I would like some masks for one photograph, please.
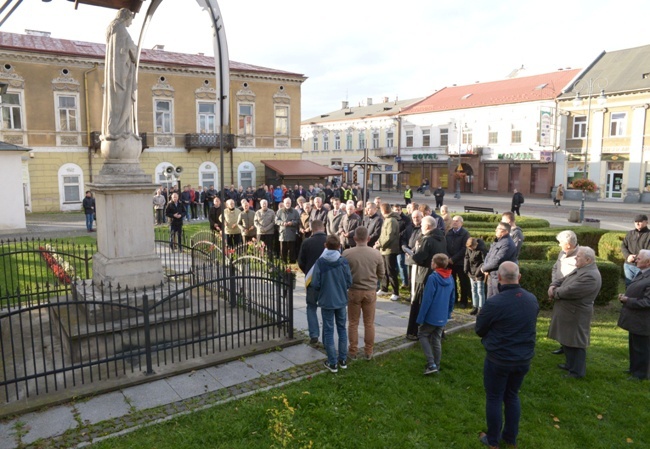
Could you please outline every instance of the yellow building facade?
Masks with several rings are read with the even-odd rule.
[[[161,50],[143,50],[139,72],[137,102],[139,132],[143,134],[143,150],[140,160],[143,169],[156,184],[215,185],[257,186],[264,181],[264,168],[261,159],[301,159],[300,117],[301,87],[306,78],[301,74],[231,62],[229,106],[231,122],[223,140],[230,136],[221,162],[214,58],[205,56],[174,53]],[[47,36],[0,33],[0,81],[8,84],[7,93],[2,95],[2,123],[0,129],[0,141],[27,147],[30,151],[23,159],[23,187],[26,210],[37,212],[79,210],[86,186],[101,169],[102,159],[99,150],[99,133],[101,129],[104,74],[104,44],[54,39]],[[169,166],[183,168],[170,177],[164,173]]]

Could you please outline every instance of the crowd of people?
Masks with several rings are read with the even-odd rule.
[[[309,344],[317,345],[320,337],[327,354],[326,368],[332,372],[348,368],[348,360],[362,357],[371,361],[374,353],[374,321],[377,297],[387,295],[394,301],[408,298],[411,308],[404,338],[419,341],[427,361],[423,374],[430,375],[440,371],[444,329],[455,307],[473,307],[469,313],[477,316],[475,329],[485,347],[484,378],[486,397],[487,432],[480,435],[481,442],[490,447],[498,447],[500,440],[515,446],[520,412],[518,392],[530,367],[535,345],[538,299],[519,285],[518,257],[525,239],[523,230],[516,223],[517,208],[502,215],[489,246],[464,228],[462,215],[451,216],[444,203],[439,206],[440,215],[428,205],[413,202],[410,194],[406,206],[386,204],[379,196],[368,202],[358,201],[351,188],[344,184],[331,196],[311,185],[307,191],[300,186],[278,198],[228,198],[223,211],[219,196],[214,196],[207,214],[212,231],[224,232],[229,247],[255,239],[269,247],[269,255],[297,265],[305,276]],[[565,362],[557,364],[567,378],[585,378],[594,303],[602,283],[594,249],[579,245],[575,232],[566,229],[556,236],[561,250],[550,276],[548,299],[554,303],[548,337],[557,341],[561,346],[552,353],[565,355]],[[622,308],[618,325],[629,332],[630,380],[646,380],[650,375],[650,234],[647,215],[635,216],[635,228],[628,232],[622,243],[627,290],[619,296]],[[178,221],[187,216],[187,206],[175,191],[166,207],[166,217],[171,220],[172,246],[178,233]],[[358,328],[362,318],[364,329],[364,346],[361,352],[358,342]],[[322,334],[317,316],[321,308]]]

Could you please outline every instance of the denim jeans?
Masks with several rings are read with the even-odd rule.
[[[485,300],[485,284],[484,280],[477,281],[471,278],[470,279],[472,295],[472,301],[473,307],[478,308],[482,308],[484,304]]]
[[[319,327],[319,323],[317,311],[318,308],[317,303],[317,294],[316,290],[312,286],[308,286],[306,290],[306,297],[307,311],[306,309],[308,327],[309,337],[312,338],[318,338],[320,333]]]
[[[516,445],[521,411],[520,401],[518,396],[519,390],[530,367],[528,362],[521,365],[510,366],[497,364],[486,358],[484,362],[484,386],[486,394],[486,406],[487,438],[490,446],[498,446],[500,439],[511,445]],[[502,414],[502,402],[504,406],[504,411]],[[505,425],[501,416],[505,417]]]
[[[400,277],[402,281],[402,285],[409,285],[409,268],[410,267],[405,264],[405,255],[405,253],[398,254],[398,264]]]
[[[636,275],[640,270],[641,269],[637,268],[634,264],[627,263],[627,261],[624,265],[625,284],[627,288],[629,286]]]
[[[418,337],[425,356],[427,360],[427,364],[430,365],[434,364],[438,367],[440,366],[441,358],[441,347],[442,335],[444,327],[442,326],[435,326],[425,323],[419,326]]]
[[[92,230],[93,226],[93,215],[92,213],[90,214],[85,214],[86,223],[86,227],[88,231]]]
[[[323,324],[322,340],[325,347],[328,359],[328,363],[333,366],[337,364],[339,360],[347,361],[347,348],[348,340],[346,328],[347,311],[346,307],[338,309],[325,309],[321,308],[321,313]],[[338,337],[338,358],[337,355],[337,348],[334,342],[334,329],[335,323]]]

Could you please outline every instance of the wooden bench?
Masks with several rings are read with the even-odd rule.
[[[497,212],[494,208],[487,207],[469,206],[464,206],[464,210],[466,213],[474,211],[476,212],[480,212],[498,214],[498,210]]]

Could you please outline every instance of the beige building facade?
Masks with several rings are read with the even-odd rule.
[[[306,78],[301,74],[231,62],[229,106],[231,122],[224,135],[223,167],[221,161],[214,61],[213,57],[166,52],[162,50],[142,50],[137,95],[138,127],[143,139],[143,150],[140,160],[143,169],[156,184],[209,185],[257,186],[265,179],[262,159],[301,159],[300,117],[301,109],[301,86]],[[3,118],[0,130],[0,141],[25,147],[30,150],[23,158],[23,185],[25,208],[33,212],[79,210],[87,186],[100,171],[102,163],[99,147],[104,77],[104,44],[55,39],[48,36],[0,33],[0,80],[9,84],[1,103]],[[170,166],[178,169],[169,177],[164,170]]]

